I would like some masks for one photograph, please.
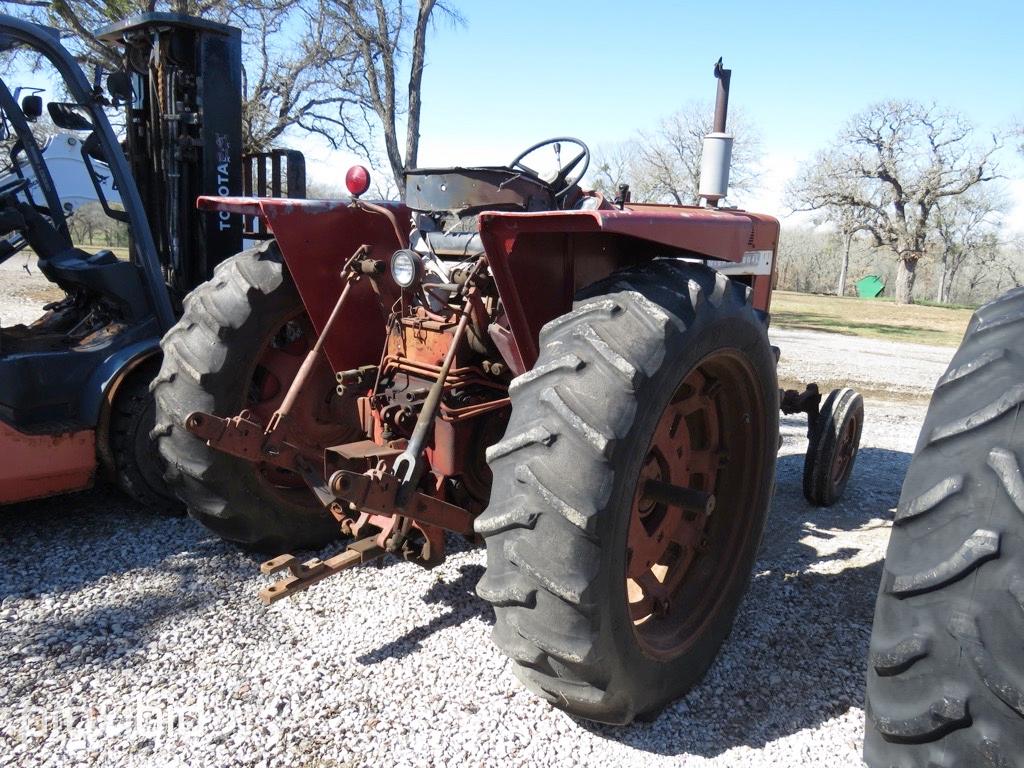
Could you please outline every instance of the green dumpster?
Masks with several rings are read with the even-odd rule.
[[[862,298],[875,298],[879,296],[883,293],[885,286],[883,279],[876,275],[868,275],[856,281],[856,288],[858,296]]]

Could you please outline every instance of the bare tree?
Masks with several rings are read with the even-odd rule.
[[[344,198],[348,193],[339,185],[326,182],[309,179],[306,185],[306,195],[308,199],[319,200],[335,200]]]
[[[855,222],[851,216],[845,216],[840,221],[840,228],[838,233],[842,241],[843,247],[840,270],[837,282],[836,295],[840,297],[845,296],[848,276],[850,257],[850,252],[853,239],[855,235],[860,229],[859,225]]]
[[[355,139],[341,116],[345,106],[355,100],[354,92],[360,74],[358,55],[351,37],[339,32],[326,13],[328,0],[302,0],[293,4],[282,0],[247,0],[247,4],[234,10],[243,27],[246,53],[243,68],[243,138],[246,151],[264,151],[274,146],[292,126],[324,137],[334,149],[341,144],[364,151],[364,145]]]
[[[172,11],[236,25],[243,31],[243,144],[246,152],[266,150],[278,143],[287,130],[294,126],[325,137],[335,148],[342,142],[362,148],[340,118],[341,108],[354,100],[352,84],[359,61],[350,38],[331,23],[325,7],[328,0],[94,0],[5,0],[2,5],[58,29],[82,62],[112,70],[121,66],[118,48],[95,37],[94,32],[105,25],[133,15],[153,11]]]
[[[817,292],[830,289],[822,280],[823,275],[834,274],[833,255],[827,246],[827,238],[825,234],[810,228],[787,228],[780,239],[778,255],[778,288],[803,292]]]
[[[601,146],[596,149],[589,178],[590,186],[610,199],[618,195],[620,186],[624,184],[629,186],[632,200],[647,201],[654,199],[654,191],[649,184],[650,180],[641,167],[639,146],[637,140],[628,140],[622,142]]]
[[[381,200],[392,200],[397,198],[399,194],[393,178],[385,175],[373,177],[370,190],[374,197]]]
[[[862,224],[878,245],[887,247],[898,257],[895,299],[900,303],[912,303],[916,265],[925,254],[934,208],[944,199],[960,196],[976,185],[993,179],[992,154],[1000,146],[994,137],[989,149],[979,149],[972,143],[972,127],[961,115],[909,101],[889,101],[876,104],[851,118],[834,143],[802,168],[788,189],[797,210],[837,210],[850,207],[866,216]]]
[[[714,110],[710,102],[691,101],[674,113],[662,119],[654,130],[640,132],[628,146],[633,156],[630,169],[634,175],[629,182],[631,187],[644,192],[643,196],[635,194],[633,199],[680,204],[697,204],[701,161],[704,137],[712,131]],[[730,177],[730,193],[741,194],[755,188],[758,176],[757,169],[761,154],[761,139],[755,127],[740,108],[730,110],[729,132],[735,136]]]
[[[455,10],[434,0],[417,0],[414,13],[400,0],[330,0],[330,15],[340,31],[350,36],[354,43],[360,75],[356,82],[355,99],[346,106],[359,111],[368,133],[372,133],[373,125],[364,119],[371,114],[379,124],[389,165],[398,189],[404,193],[405,185],[404,170],[417,165],[420,134],[421,91],[428,33],[433,15],[436,11],[458,24],[462,19]],[[409,63],[404,96],[400,93],[403,81],[399,73],[400,65],[407,58]],[[399,137],[399,122],[404,117],[405,127],[404,153]],[[349,128],[351,141],[359,141],[359,132]]]
[[[856,235],[866,229],[862,222],[866,220],[863,212],[850,206],[827,209],[824,216],[815,223],[821,224],[828,223],[835,227],[835,234],[839,241],[842,251],[840,258],[839,271],[835,291],[836,295],[840,297],[846,295],[851,249]]]
[[[934,252],[938,271],[936,301],[943,303],[948,303],[952,286],[963,266],[971,259],[978,260],[984,254],[993,252],[998,244],[996,215],[1005,208],[1005,201],[984,188],[977,187],[961,195],[941,200],[934,208]]]
[[[88,249],[93,249],[97,246],[125,246],[128,242],[129,228],[126,224],[109,217],[98,203],[87,203],[77,208],[68,219],[68,225],[73,242]]]
[[[1024,285],[1024,235],[1017,235],[1004,244],[999,248],[994,260],[994,268],[1009,280],[1010,284],[1016,286]]]

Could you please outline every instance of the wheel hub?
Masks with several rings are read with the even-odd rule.
[[[860,419],[856,416],[852,416],[845,423],[839,436],[835,458],[832,468],[831,479],[833,487],[838,488],[843,484],[852,467],[852,462],[857,450],[859,427]]]
[[[650,480],[677,487],[710,492],[715,488],[720,462],[724,456],[719,439],[719,424],[715,399],[716,382],[697,369],[684,380],[657,425],[640,474],[634,495],[627,547],[627,591],[631,618],[638,625],[652,617],[670,614],[673,594],[683,583],[700,553],[707,545],[706,533],[711,517],[703,511],[655,499],[648,491]]]
[[[246,411],[255,422],[267,426],[287,393],[316,337],[309,319],[303,315],[284,322],[267,340],[251,374],[246,405]],[[304,437],[304,442],[319,449],[341,442],[351,429],[332,407],[335,402],[333,376],[325,374],[315,376],[309,381],[300,394],[292,415],[293,429]],[[269,487],[283,491],[306,488],[306,481],[297,473],[269,463],[260,463],[258,467],[259,477]]]
[[[703,359],[684,376],[658,418],[637,477],[629,511],[624,570],[627,611],[640,649],[655,658],[670,659],[679,656],[713,623],[733,585],[743,574],[743,554],[753,534],[748,522],[759,491],[755,478],[761,477],[767,459],[763,420],[765,404],[759,393],[751,364],[741,353],[726,348]]]

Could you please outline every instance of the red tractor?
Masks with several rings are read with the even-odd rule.
[[[530,689],[575,715],[612,724],[652,715],[699,680],[726,636],[750,576],[773,493],[779,410],[807,412],[811,429],[804,490],[814,503],[831,504],[843,490],[856,455],[863,417],[861,398],[850,390],[835,391],[823,405],[815,387],[780,394],[767,330],[779,226],[774,218],[717,206],[726,191],[731,138],[725,132],[729,72],[720,68],[715,130],[706,140],[701,208],[630,203],[627,187],[614,200],[579,187],[591,154],[581,141],[560,137],[532,146],[505,166],[408,171],[404,202],[366,202],[368,175],[357,167],[346,177],[352,197],[341,202],[201,197],[201,208],[263,218],[276,239],[221,263],[212,279],[189,295],[182,320],[163,338],[164,364],[154,383],[159,443],[174,487],[196,518],[229,540],[264,550],[321,545],[341,532],[353,540],[340,555],[303,564],[287,554],[265,563],[264,572],[291,571],[262,593],[269,603],[347,567],[392,553],[428,566],[443,559],[446,532],[484,539],[488,565],[477,592],[495,607],[494,638]],[[559,163],[550,175],[533,169],[550,147]]]

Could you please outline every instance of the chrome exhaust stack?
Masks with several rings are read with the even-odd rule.
[[[734,137],[726,132],[726,128],[731,70],[723,68],[721,57],[715,65],[714,74],[718,82],[714,119],[712,131],[704,137],[698,195],[708,207],[717,207],[720,200],[727,197],[732,148]]]

